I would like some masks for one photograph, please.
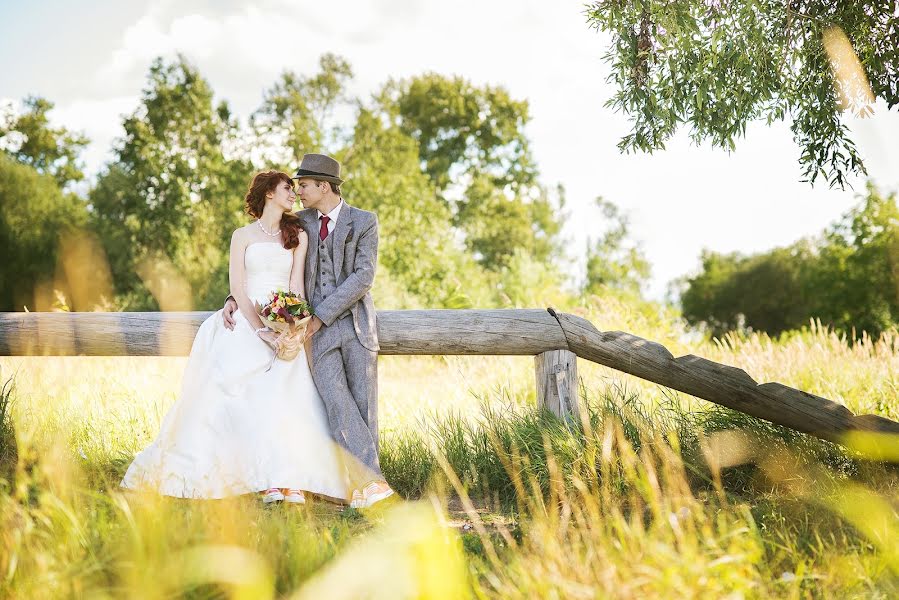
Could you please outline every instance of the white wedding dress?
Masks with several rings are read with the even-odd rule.
[[[277,488],[294,488],[342,500],[348,498],[346,473],[340,461],[338,448],[330,433],[325,408],[312,378],[304,351],[291,361],[276,360],[267,372],[274,351],[258,337],[240,311],[235,311],[236,328],[232,331],[225,329],[220,310],[203,322],[195,338],[183,378],[180,396],[166,415],[157,438],[133,460],[120,485],[124,488],[153,490],[164,495],[186,498],[219,498]],[[264,303],[272,290],[288,289],[293,253],[278,243],[259,242],[248,245],[245,254],[248,297]]]

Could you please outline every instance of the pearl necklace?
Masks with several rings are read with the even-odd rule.
[[[261,220],[257,220],[257,223],[262,231],[267,235],[273,237],[277,236],[281,233],[280,229],[276,231],[271,233],[267,231],[264,227],[261,222]]]

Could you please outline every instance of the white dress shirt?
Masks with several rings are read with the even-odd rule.
[[[326,215],[329,219],[327,226],[329,235],[334,231],[339,214],[344,203],[341,197],[341,199],[337,206],[331,211]],[[318,218],[321,222],[321,218],[325,215],[318,210]]]

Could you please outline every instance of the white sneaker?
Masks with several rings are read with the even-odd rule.
[[[262,498],[263,503],[268,504],[285,500],[284,494],[277,488],[270,488],[266,490]]]
[[[357,509],[368,508],[379,502],[388,498],[395,493],[389,486],[384,489],[379,491],[379,486],[377,482],[371,482],[363,488],[362,493],[354,492],[351,507]]]
[[[305,504],[306,500],[303,491],[294,489],[289,489],[287,495],[283,497],[285,502],[293,504]]]

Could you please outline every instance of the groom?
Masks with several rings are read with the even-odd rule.
[[[378,247],[378,223],[376,214],[347,205],[341,197],[340,164],[333,158],[320,154],[305,154],[296,173],[297,194],[304,207],[298,214],[309,241],[304,272],[306,294],[314,309],[315,315],[307,327],[307,337],[311,336],[313,378],[326,407],[333,436],[349,455],[345,460],[350,476],[353,508],[366,508],[394,494],[380,470],[377,443],[377,353],[379,349],[376,327],[376,314],[370,291],[374,280]],[[223,310],[226,326],[233,327],[232,315],[237,304],[229,298]]]

